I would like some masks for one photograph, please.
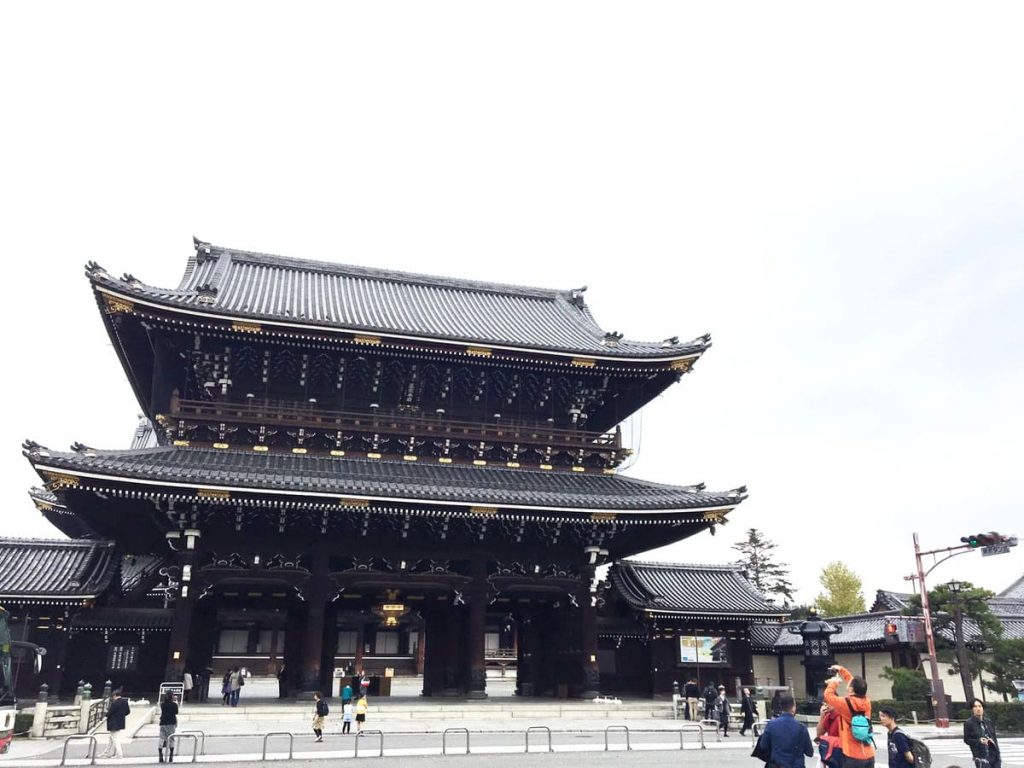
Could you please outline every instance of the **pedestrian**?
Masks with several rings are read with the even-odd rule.
[[[984,702],[976,698],[972,702],[972,717],[965,721],[963,740],[970,748],[976,766],[986,766],[992,768],[1001,768],[1001,758],[997,735],[995,727],[991,720],[984,715]]]
[[[742,696],[740,704],[740,710],[743,717],[743,721],[739,733],[742,737],[745,735],[747,730],[751,729],[755,720],[756,712],[755,703],[751,696],[748,688],[744,687],[742,690]]]
[[[191,699],[191,695],[194,685],[193,675],[188,671],[186,670],[183,675],[183,701],[188,701]]]
[[[237,707],[240,695],[240,689],[242,685],[242,676],[239,668],[236,668],[231,671],[229,679],[230,699],[230,706]]]
[[[126,718],[130,713],[130,708],[127,700],[122,697],[122,692],[119,687],[112,692],[111,700],[106,717],[106,723],[109,736],[108,746],[100,757],[105,758],[113,757],[120,758],[124,757],[122,741],[121,741],[126,725]]]
[[[343,707],[347,703],[351,703],[353,696],[353,691],[351,685],[343,679],[341,680],[344,684],[340,692],[340,696]]]
[[[286,667],[283,662],[277,673],[278,686],[279,692],[279,698],[287,698]]]
[[[729,727],[729,720],[731,712],[731,705],[726,696],[726,691],[724,685],[720,685],[718,689],[718,696],[715,702],[715,715],[725,737],[729,737],[728,729]]]
[[[356,703],[354,708],[357,727],[357,735],[361,735],[365,724],[368,707],[368,701],[366,696],[362,694]]]
[[[784,689],[776,689],[773,695],[770,706],[772,718],[778,717],[782,713],[781,704],[781,697],[784,692]]]
[[[714,720],[714,708],[717,697],[717,692],[712,682],[709,682],[703,692],[704,708],[703,719]]]
[[[173,693],[167,691],[160,703],[159,733],[158,748],[158,763],[165,763],[165,750],[168,763],[173,762],[174,749],[172,737],[176,730],[178,709]]]
[[[343,704],[342,730],[342,734],[349,734],[351,731],[351,725],[353,718],[354,708],[350,698],[346,703]]]
[[[794,718],[796,706],[795,699],[787,690],[779,695],[779,715],[768,722],[764,731],[759,738],[756,751],[760,750],[766,755],[768,764],[773,768],[804,768],[805,764],[804,757],[813,757],[814,751],[807,728]]]
[[[871,711],[871,703],[867,695],[867,682],[861,677],[856,677],[841,665],[833,665],[830,669],[835,674],[827,683],[824,694],[824,700],[838,714],[840,747],[843,754],[843,768],[874,768],[875,749],[870,727]],[[848,695],[840,698],[836,692],[840,681],[845,681],[847,685]]]
[[[327,703],[323,698],[321,693],[318,690],[314,695],[315,705],[314,718],[313,716],[312,727],[316,737],[316,742],[323,742],[322,735],[324,725],[324,719],[329,713],[329,708]]]
[[[227,670],[223,676],[221,694],[222,692],[222,704],[227,706],[230,702],[231,690],[230,684],[231,674],[231,670]]]
[[[684,690],[687,708],[687,718],[692,721],[698,721],[698,701],[700,697],[700,689],[695,679],[692,679],[685,684]]]
[[[879,719],[881,723],[887,730],[887,742],[888,764],[889,768],[913,768],[915,761],[911,743],[906,735],[898,727],[896,710],[891,707],[883,707],[879,713]]]
[[[821,765],[825,768],[841,768],[843,759],[839,735],[839,715],[825,702],[820,708],[815,740],[818,746]]]

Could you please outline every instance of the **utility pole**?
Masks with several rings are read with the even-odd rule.
[[[916,567],[916,574],[906,577],[907,580],[917,580],[924,617],[926,640],[931,676],[933,706],[935,710],[936,726],[942,729],[949,728],[948,711],[943,683],[939,673],[927,586],[925,578],[938,565],[955,556],[980,548],[983,556],[995,555],[1008,553],[1010,547],[1017,547],[1017,536],[1005,536],[993,531],[991,532],[961,537],[961,546],[921,551],[917,532],[913,533]],[[946,556],[937,560],[925,571],[922,558],[925,555],[937,555],[943,552]]]

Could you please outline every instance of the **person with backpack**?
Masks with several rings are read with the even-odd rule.
[[[771,768],[805,768],[805,757],[813,757],[814,751],[807,728],[795,719],[796,701],[790,692],[786,691],[779,695],[779,715],[768,722],[757,743],[754,753],[764,759]]]
[[[841,665],[833,665],[830,669],[835,675],[827,681],[823,700],[838,714],[840,747],[844,757],[843,764],[844,768],[875,768],[875,750],[871,722],[871,703],[867,695],[867,682],[861,677],[856,677]],[[845,680],[849,694],[841,698],[837,693],[838,685]]]
[[[819,749],[820,765],[826,768],[841,768],[843,757],[840,745],[839,732],[839,716],[828,704],[823,704],[820,709],[819,719],[816,729],[815,741]]]
[[[323,698],[321,692],[318,691],[314,693],[315,705],[315,709],[312,724],[312,728],[316,736],[316,743],[322,743],[322,737],[325,717],[329,714],[329,708],[327,703]]]
[[[986,766],[986,768],[1001,768],[1001,757],[997,739],[996,729],[992,721],[984,716],[984,704],[980,699],[974,698],[972,704],[972,717],[965,721],[963,740],[970,748],[976,766]]]
[[[709,682],[705,688],[702,695],[704,703],[704,708],[703,719],[708,720],[715,720],[715,703],[718,695],[713,683]]]
[[[731,705],[726,696],[726,692],[725,687],[720,685],[718,691],[718,696],[715,702],[715,718],[722,730],[724,737],[729,737],[728,729],[731,712]]]
[[[920,742],[911,738],[898,727],[897,718],[897,712],[891,707],[883,707],[879,713],[879,719],[881,723],[887,730],[887,742],[888,762],[889,768],[929,768],[931,764],[930,753],[927,747]]]
[[[176,731],[178,708],[173,692],[167,692],[160,704],[158,751],[158,763],[164,763],[166,754],[166,762],[172,763],[174,755],[174,742],[172,737]]]

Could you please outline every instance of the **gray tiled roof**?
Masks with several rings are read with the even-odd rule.
[[[174,613],[173,609],[145,608],[118,606],[96,607],[82,612],[75,616],[72,622],[72,629],[119,629],[123,628],[138,629],[170,629]]]
[[[112,543],[87,540],[17,539],[0,539],[0,599],[15,600],[80,600],[99,595],[107,588],[116,571],[117,564]]]
[[[747,579],[739,565],[675,564],[625,560],[618,560],[610,570],[610,577],[613,585],[631,607],[653,613],[719,616],[785,617],[789,612],[768,602]]]
[[[901,612],[910,607],[910,600],[915,596],[911,593],[906,593],[883,590],[877,590],[875,602],[872,608],[872,612]]]
[[[1012,584],[1001,592],[999,593],[998,597],[1012,598],[1024,600],[1024,576],[1021,576]]]
[[[53,452],[37,447],[25,452],[34,466],[66,471],[94,473],[120,478],[194,484],[206,487],[238,487],[256,490],[335,494],[374,498],[430,500],[460,504],[482,504],[498,506],[528,506],[559,509],[588,509],[633,511],[695,509],[736,505],[745,497],[738,491],[718,493],[660,484],[618,475],[529,470],[393,461],[165,446],[138,450],[70,452]]]
[[[92,281],[127,295],[165,305],[257,321],[262,320],[518,348],[620,358],[650,358],[675,359],[702,352],[711,344],[707,337],[680,343],[619,340],[611,346],[604,343],[606,335],[587,310],[580,291],[543,289],[407,273],[274,256],[202,244],[190,261],[177,289],[162,289],[145,284],[128,275],[119,280],[92,264],[87,273]]]
[[[831,636],[831,645],[838,650],[854,648],[879,647],[884,646],[886,618],[885,613],[866,613],[840,617],[827,617],[824,621],[842,627],[842,633]],[[789,632],[787,628],[798,626],[800,622],[792,621],[781,625],[755,625],[750,628],[752,646],[757,650],[779,651],[798,650],[803,646],[800,635]]]

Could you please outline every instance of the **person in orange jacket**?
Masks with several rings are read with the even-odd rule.
[[[827,683],[824,694],[824,701],[838,714],[840,746],[844,757],[843,768],[874,768],[875,749],[872,743],[866,743],[854,737],[851,722],[856,714],[863,714],[870,722],[871,714],[871,703],[867,696],[867,683],[862,677],[856,677],[840,664],[829,667],[835,674]],[[848,684],[848,696],[840,697],[837,693],[838,684],[844,681]]]

